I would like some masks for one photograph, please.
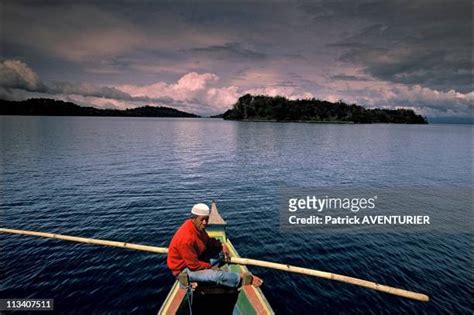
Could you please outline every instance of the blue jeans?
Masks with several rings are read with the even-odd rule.
[[[183,269],[188,273],[188,277],[190,282],[205,282],[212,283],[233,288],[238,288],[240,281],[240,274],[236,272],[228,272],[220,270],[206,269],[202,270],[192,271],[187,268]],[[210,264],[213,266],[218,266],[222,261],[222,255],[219,255],[219,259],[210,259]]]

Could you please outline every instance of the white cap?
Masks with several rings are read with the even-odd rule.
[[[206,204],[202,203],[198,203],[193,206],[191,212],[193,214],[201,216],[209,216],[210,214],[210,209]]]

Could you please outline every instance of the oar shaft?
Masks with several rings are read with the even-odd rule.
[[[376,290],[420,301],[430,301],[427,295],[383,285],[373,282],[332,273],[305,268],[277,263],[252,259],[237,257],[231,257],[231,263],[245,265],[250,265],[270,268],[290,272],[303,274],[328,279],[340,281]],[[9,233],[14,234],[35,236],[49,238],[92,244],[108,246],[131,249],[147,252],[166,254],[168,253],[168,248],[134,244],[132,243],[86,238],[66,235],[23,230],[0,228],[0,233]]]
[[[352,284],[372,289],[379,291],[420,301],[429,301],[429,297],[427,295],[379,284],[374,282],[332,273],[305,268],[282,264],[252,259],[236,257],[231,257],[231,263],[245,265],[250,265],[270,268],[290,272],[303,274],[328,279],[335,280]]]
[[[7,233],[25,235],[35,236],[49,238],[64,240],[83,243],[100,245],[131,249],[147,252],[166,254],[168,252],[168,248],[142,245],[124,242],[110,241],[108,240],[94,239],[58,234],[38,232],[25,230],[20,230],[0,228],[0,232]]]

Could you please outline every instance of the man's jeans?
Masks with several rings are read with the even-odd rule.
[[[184,269],[188,274],[189,281],[194,282],[207,282],[234,288],[238,288],[240,281],[240,274],[236,272],[228,272],[220,270],[207,269],[195,271],[192,271],[187,268]],[[213,266],[218,266],[222,261],[223,256],[220,254],[218,259],[210,259],[210,264]]]

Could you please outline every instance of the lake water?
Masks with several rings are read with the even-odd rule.
[[[338,273],[429,294],[430,303],[417,302],[342,283],[261,268],[249,268],[265,280],[263,291],[277,314],[319,313],[324,314],[436,313],[469,314],[474,308],[472,230],[459,230],[446,233],[431,231],[416,233],[281,233],[278,221],[281,189],[289,186],[310,187],[346,186],[351,187],[455,187],[473,189],[473,127],[468,125],[354,125],[231,122],[215,119],[179,119],[88,117],[4,117],[0,118],[1,226],[6,227],[59,233],[161,246],[167,246],[175,230],[187,216],[193,203],[216,200],[222,214],[229,223],[228,234],[241,256],[280,262]],[[0,235],[0,298],[54,298],[56,311],[70,314],[135,313],[152,314],[157,312],[174,281],[166,268],[165,257],[140,252],[24,236]],[[460,220],[472,220],[472,199],[465,201],[466,209],[460,209]]]

